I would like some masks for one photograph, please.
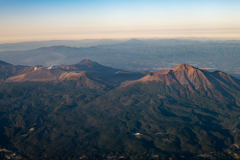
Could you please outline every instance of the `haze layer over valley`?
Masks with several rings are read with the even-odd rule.
[[[182,63],[186,63],[191,65],[211,71],[220,70],[239,77],[240,63],[239,64],[240,56],[240,45],[239,41],[215,41],[211,40],[207,41],[185,40],[181,39],[146,39],[140,40],[136,39],[132,39],[127,41],[109,45],[100,45],[89,47],[70,47],[61,45],[61,46],[46,47],[24,51],[12,51],[0,52],[1,59],[10,63],[20,65],[41,65],[47,67],[49,67],[53,65],[62,64],[68,65],[69,64],[77,63],[78,59],[83,59],[85,58],[93,60],[110,67],[119,68],[129,71],[154,71],[171,68]],[[104,44],[115,43],[117,42],[113,40],[109,40]],[[76,40],[73,45],[79,46],[82,43],[77,44]]]

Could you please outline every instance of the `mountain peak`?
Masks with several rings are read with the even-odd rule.
[[[182,85],[188,85],[194,89],[198,89],[202,88],[206,91],[210,89],[208,88],[213,88],[214,81],[215,81],[213,77],[209,72],[199,69],[187,64],[183,63],[184,64],[181,64],[172,69],[168,70],[158,71],[159,72],[154,72],[151,74],[149,74],[137,81],[134,82],[137,82],[148,83],[152,81],[160,82],[164,82],[167,85],[173,84],[173,83],[177,84],[178,83]]]
[[[142,43],[144,43],[144,42],[135,38],[133,38],[129,40],[125,43],[137,44]]]
[[[78,64],[83,64],[96,63],[94,62],[89,59],[84,59],[77,63]]]
[[[172,69],[173,71],[182,70],[196,69],[196,68],[190,65],[183,63],[179,65]]]

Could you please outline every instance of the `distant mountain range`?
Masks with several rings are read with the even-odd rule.
[[[239,61],[240,57],[240,45],[239,41],[200,41],[192,40],[170,39],[153,39],[145,40],[131,39],[127,41],[111,41],[107,42],[101,41],[99,45],[80,47],[77,45],[68,45],[68,43],[55,43],[55,46],[51,43],[44,47],[21,51],[8,51],[0,52],[1,60],[17,65],[31,66],[36,65],[41,65],[45,67],[49,67],[55,65],[70,65],[78,62],[79,59],[90,59],[98,62],[106,66],[116,68],[120,68],[127,71],[141,72],[142,71],[155,71],[172,68],[179,64],[186,63],[193,66],[210,71],[220,70],[239,78],[240,78],[240,73],[239,71],[240,65]]]
[[[83,158],[92,159],[110,158],[121,159],[148,159],[156,157],[166,159],[205,159],[209,158],[222,159],[239,159],[240,135],[240,80],[220,71],[210,72],[204,69],[200,69],[184,63],[169,69],[152,72],[130,72],[101,65],[88,59],[84,59],[72,65],[56,65],[45,67],[40,65],[30,66],[19,66],[0,61],[0,138],[0,147],[9,149],[13,154],[15,150],[23,150],[16,154],[24,159],[64,159],[68,158],[75,159]]]
[[[18,50],[19,51],[23,51],[27,50],[40,48],[44,47],[59,46],[61,45],[73,47],[87,47],[101,45],[107,45],[120,43],[126,41],[124,40],[105,39],[86,39],[84,40],[59,40],[41,41],[31,41],[15,43],[8,43],[0,44],[0,50],[1,52],[6,51],[14,51]]]
[[[119,44],[129,40],[122,39],[124,40],[108,39],[84,39],[82,40],[60,40],[40,41],[30,41],[15,43],[6,43],[0,44],[0,52],[7,51],[23,51],[27,50],[40,48],[44,47],[59,46],[61,45],[73,47],[88,47],[102,45],[106,45]],[[188,38],[168,39],[146,39],[140,40],[133,38],[128,41],[130,42],[136,40],[134,41],[139,41],[146,42],[149,44],[158,44],[164,45],[168,44],[173,45],[171,44],[179,45],[197,43],[201,42],[220,43],[240,43],[240,41],[238,40],[218,40],[203,38]]]

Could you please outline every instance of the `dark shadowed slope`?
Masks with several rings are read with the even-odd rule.
[[[8,63],[3,61],[0,61],[0,82],[5,80],[9,77],[15,75],[26,72],[29,70],[29,67],[26,66],[14,65]]]
[[[8,63],[0,60],[0,65],[12,65]]]

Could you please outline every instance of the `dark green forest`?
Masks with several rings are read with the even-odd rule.
[[[12,143],[17,148],[21,149],[30,159],[37,159],[43,155],[48,159],[52,159],[62,157],[59,159],[76,158],[82,155],[94,159],[100,159],[105,156],[124,157],[134,159],[147,159],[153,154],[158,154],[160,158],[178,157],[183,154],[187,157],[197,157],[197,155],[208,153],[214,153],[213,156],[230,159],[231,155],[227,151],[232,144],[239,144],[239,121],[240,109],[237,105],[230,101],[220,102],[205,95],[200,91],[190,95],[181,95],[172,88],[159,83],[145,84],[136,84],[128,88],[118,88],[108,91],[105,89],[91,89],[83,87],[76,87],[76,82],[71,81],[61,84],[33,82],[2,84],[0,88],[0,100],[1,106],[0,111],[1,137],[6,137],[1,139],[1,144]],[[142,135],[134,135],[139,132]]]

